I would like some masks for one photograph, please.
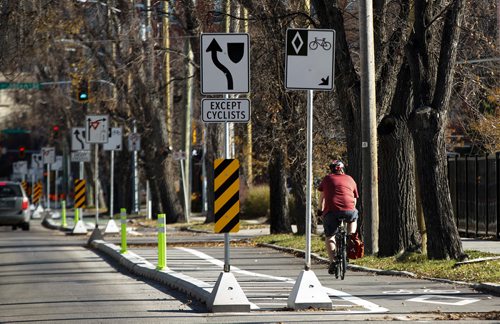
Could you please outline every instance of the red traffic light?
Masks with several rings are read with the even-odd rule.
[[[53,131],[56,132],[60,131],[59,130],[59,126],[58,125],[54,125],[53,127]]]
[[[23,146],[21,146],[18,148],[19,152],[19,158],[24,158],[25,156],[25,147]]]

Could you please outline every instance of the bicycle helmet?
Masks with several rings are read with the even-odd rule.
[[[339,160],[334,160],[329,166],[330,169],[332,173],[338,173],[343,172],[345,167],[343,162]]]

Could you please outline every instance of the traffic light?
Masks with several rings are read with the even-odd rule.
[[[19,149],[19,158],[24,159],[25,157],[26,151],[25,153],[25,148],[24,146],[20,146]]]
[[[53,134],[53,138],[55,139],[59,138],[60,134],[60,129],[58,125],[54,125],[52,128]]]
[[[89,98],[89,81],[86,79],[82,79],[80,80],[79,80],[76,94],[77,96],[77,100],[82,103],[84,103],[88,102]]]

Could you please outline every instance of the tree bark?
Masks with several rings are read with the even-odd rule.
[[[455,223],[447,176],[447,167],[444,134],[444,125],[445,117],[429,107],[422,107],[413,114],[410,121],[410,125],[415,143],[415,149],[417,161],[417,167],[421,188],[421,195],[428,238],[427,245],[428,258],[433,259],[461,259],[465,258],[458,230]]]
[[[270,215],[271,213],[270,222],[270,230],[271,234],[288,233],[293,233],[288,215],[289,213],[288,199],[286,181],[286,174],[283,167],[284,163],[284,152],[278,148],[272,151],[269,163],[270,193]]]
[[[414,159],[410,158],[413,154],[413,140],[405,120],[389,116],[383,119],[378,128],[379,138],[379,174],[381,186],[379,188],[380,210],[380,217],[379,238],[379,256],[385,257],[399,254],[409,251],[415,251],[420,249],[420,236],[416,220],[416,214],[414,170]]]

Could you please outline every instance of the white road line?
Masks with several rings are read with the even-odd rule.
[[[364,311],[349,311],[346,313],[379,313],[388,312],[389,310],[385,308],[366,300],[356,297],[344,292],[336,290],[331,288],[323,287],[329,296],[335,296],[359,306],[369,310],[368,312]],[[290,278],[274,276],[242,270],[237,267],[232,266],[231,268],[234,272],[254,277],[258,277],[271,279],[288,283],[292,285],[295,285],[295,280]],[[200,251],[188,248],[180,247],[175,248],[192,254],[213,264],[215,264],[222,268],[223,268],[224,262],[214,258]]]

